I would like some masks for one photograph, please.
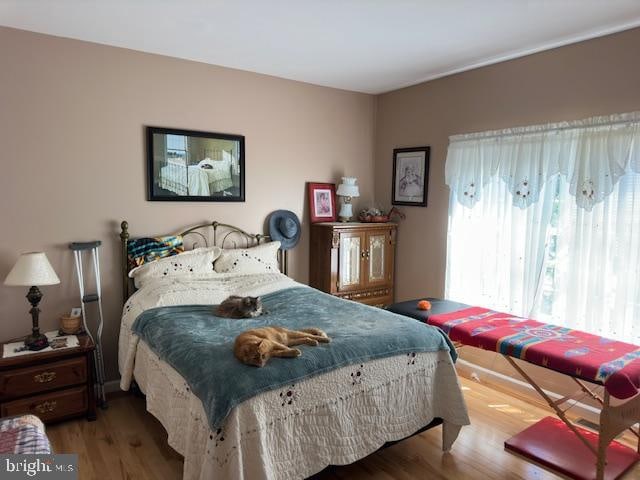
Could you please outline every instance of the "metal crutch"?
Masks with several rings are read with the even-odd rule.
[[[81,302],[82,316],[84,329],[95,345],[94,356],[94,363],[96,376],[98,402],[103,409],[107,408],[107,404],[104,385],[105,381],[104,367],[102,349],[103,313],[101,299],[101,282],[98,247],[102,244],[100,240],[91,242],[73,242],[68,246],[74,252],[75,265],[79,286]],[[84,281],[84,275],[82,257],[82,251],[91,251],[92,260],[95,277],[96,293],[92,294],[85,294]],[[96,302],[98,307],[99,321],[95,339],[92,335],[86,321],[86,304]]]

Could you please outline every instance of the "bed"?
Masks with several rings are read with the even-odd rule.
[[[223,157],[217,161],[206,157],[196,165],[186,165],[186,160],[181,158],[168,159],[167,164],[160,169],[159,186],[179,195],[204,196],[209,196],[216,192],[222,192],[234,186],[232,175],[232,157],[225,151]]]
[[[296,282],[277,270],[248,274],[231,271],[210,275],[152,279],[130,296],[132,289],[126,262],[123,272],[125,301],[119,343],[119,362],[122,389],[127,390],[135,383],[146,396],[147,410],[158,419],[167,431],[169,445],[184,456],[184,479],[300,479],[313,475],[328,466],[352,463],[379,449],[389,442],[394,442],[441,423],[444,451],[451,448],[462,426],[469,424],[466,407],[456,374],[451,352],[446,350],[410,352],[348,364],[264,391],[233,406],[220,424],[212,423],[209,403],[194,393],[195,387],[179,364],[171,364],[164,352],[133,331],[137,320],[155,309],[180,308],[217,304],[230,294],[262,296],[265,301],[297,290],[307,295],[323,294]],[[181,237],[196,235],[198,245],[219,245],[225,248],[249,247],[269,240],[265,235],[250,235],[237,228],[213,222],[184,231]],[[128,225],[123,221],[121,236],[125,261],[129,238]],[[311,358],[316,349],[304,350],[303,358]],[[343,302],[345,307],[353,303],[333,297],[329,300]],[[239,378],[230,373],[227,382],[234,382]],[[363,305],[373,314],[381,311]],[[194,351],[199,340],[193,339]],[[205,234],[203,227],[213,231]]]

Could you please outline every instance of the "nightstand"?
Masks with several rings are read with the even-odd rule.
[[[25,414],[34,414],[44,422],[49,423],[80,416],[86,416],[89,421],[96,419],[96,400],[94,390],[93,353],[95,347],[88,335],[78,335],[79,346],[40,353],[35,353],[0,359],[0,416],[4,417]]]

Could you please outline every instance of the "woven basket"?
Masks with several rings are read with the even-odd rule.
[[[80,331],[82,324],[82,317],[80,316],[72,317],[68,315],[63,315],[60,319],[60,330],[64,333],[69,335],[78,333]]]

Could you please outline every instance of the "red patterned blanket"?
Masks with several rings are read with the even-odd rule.
[[[603,385],[612,396],[623,400],[637,394],[640,388],[640,347],[575,330],[543,323],[478,307],[472,307],[448,313],[431,315],[428,320],[429,324],[437,326],[444,330],[453,341],[487,350],[491,350],[578,378]]]

